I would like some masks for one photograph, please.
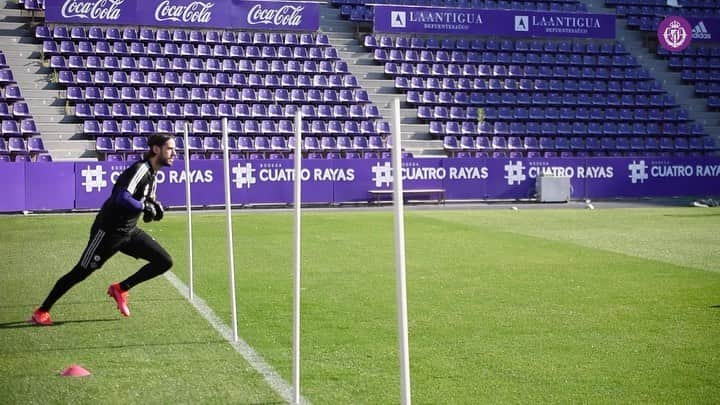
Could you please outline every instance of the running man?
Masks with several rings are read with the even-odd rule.
[[[170,135],[156,134],[148,137],[149,150],[142,159],[129,167],[119,176],[110,196],[99,211],[91,228],[89,241],[79,261],[71,271],[60,278],[40,307],[35,310],[28,322],[38,325],[52,325],[50,311],[55,302],[74,286],[85,279],[117,252],[149,261],[135,273],[123,281],[109,286],[107,294],[114,299],[122,316],[130,316],[130,311],[127,304],[128,290],[167,271],[172,265],[172,258],[158,242],[137,226],[138,217],[142,214],[145,222],[162,220],[164,213],[163,206],[156,200],[156,173],[163,167],[171,165],[176,155],[174,139]]]

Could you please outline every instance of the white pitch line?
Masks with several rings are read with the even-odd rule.
[[[203,299],[199,297],[196,292],[193,301],[188,300],[193,306],[211,325],[257,372],[261,374],[270,387],[286,401],[291,405],[293,402],[293,387],[280,376],[263,358],[263,357],[241,338],[239,336],[237,342],[233,342],[233,335],[232,331],[214,312]],[[173,272],[165,272],[165,277],[187,300],[189,296],[189,289]],[[310,401],[301,396],[300,399],[300,404],[312,405]]]

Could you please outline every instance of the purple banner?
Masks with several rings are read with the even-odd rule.
[[[191,186],[191,198],[193,206],[205,206],[218,205],[224,201],[224,191],[222,166],[213,161],[207,160],[191,160],[189,176],[184,169],[184,161],[177,160],[172,167],[163,169],[157,176],[158,184],[157,191],[159,200],[169,207],[186,205],[186,189],[185,184],[189,179]]]
[[[607,14],[549,12],[535,12],[524,10],[492,10],[381,5],[374,5],[374,31],[392,33],[415,33],[533,37],[552,37],[615,38],[615,16]]]
[[[692,37],[692,41],[705,42],[720,42],[720,18],[707,18],[685,17],[691,26]]]
[[[472,159],[446,158],[404,159],[402,170],[404,189],[443,189],[447,200],[530,199],[535,198],[537,178],[541,176],[569,177],[572,199],[631,197],[708,196],[720,194],[720,157],[661,158],[657,157],[624,158]],[[129,164],[106,162],[0,163],[0,187],[6,191],[0,201],[0,212],[17,212],[27,210],[97,210],[109,195],[116,179]],[[392,190],[393,172],[389,160],[363,159],[329,159],[303,161],[303,202],[324,204],[371,201],[370,190]],[[231,162],[230,173],[232,200],[234,205],[261,204],[291,204],[293,200],[294,169],[292,160],[244,160]],[[176,161],[174,166],[162,170],[158,175],[158,198],[168,207],[185,207],[185,183],[189,180],[192,186],[192,205],[197,206],[221,206],[225,204],[222,160],[192,160],[189,176],[184,170],[182,161]]]
[[[236,204],[291,204],[294,199],[293,191],[295,175],[293,160],[250,160],[231,162],[231,179],[232,201]],[[333,169],[333,161],[311,160],[303,162],[302,175],[302,201],[306,203],[332,203],[334,182],[351,181],[353,175],[347,175],[343,169]]]
[[[446,172],[446,177],[442,185],[446,190],[446,199],[451,200],[465,200],[480,198],[487,199],[488,191],[488,178],[489,176],[488,159],[465,159],[449,158],[443,160],[443,167]]]
[[[141,16],[137,14],[138,6],[143,2],[140,0],[59,0],[55,1],[47,1],[45,5],[45,20],[49,23],[60,23],[69,24],[73,23],[84,24],[110,24],[125,25],[140,24],[146,16]]]
[[[571,184],[571,198],[585,198],[585,177],[589,170],[588,165],[593,165],[597,163],[585,159],[577,158],[560,159],[556,158],[540,158],[536,159],[487,159],[489,178],[487,189],[487,199],[527,199],[535,197],[537,178],[544,175],[569,177]]]
[[[45,18],[47,22],[58,23],[66,23],[159,26],[212,28],[229,30],[240,29],[317,31],[319,27],[319,3],[312,3],[269,1],[219,0],[60,0],[46,2]]]
[[[26,206],[25,185],[25,163],[12,163],[2,162],[0,165],[0,190],[2,190],[2,198],[0,198],[0,212],[17,212],[24,211]]]
[[[284,30],[317,31],[319,27],[320,13],[319,3],[304,2],[254,1],[232,0],[231,11],[233,17],[232,28],[263,30]]]
[[[716,158],[669,158],[639,157],[638,158],[608,159],[598,159],[599,165],[607,167],[613,181],[608,181],[601,178],[590,178],[586,180],[587,194],[594,198],[631,197],[688,196],[699,196],[718,195],[720,191],[720,160]]]
[[[224,194],[222,165],[215,161],[194,160],[190,162],[190,175],[185,174],[183,161],[176,161],[173,167],[163,169],[157,176],[158,186],[157,190],[158,198],[167,206],[186,206],[185,184],[189,177],[192,187],[192,206],[204,206],[219,205],[224,203]],[[99,208],[108,197],[117,178],[130,164],[126,162],[121,163],[109,162],[75,163],[76,209],[90,209]]]
[[[334,164],[335,167],[344,169],[344,173],[352,176],[352,180],[348,181],[339,182],[334,185],[333,192],[333,203],[363,202],[369,200],[369,190],[374,189],[381,188],[381,186],[375,186],[374,173],[377,169],[372,169],[380,165],[384,165],[385,160],[367,159],[353,159],[351,160],[337,160]]]
[[[39,162],[32,164],[26,164],[25,176],[26,196],[26,210],[32,211],[55,210],[70,210],[74,208],[75,196],[75,176],[74,163],[70,162],[61,162],[49,163]]]
[[[229,2],[220,0],[203,1],[191,0],[157,0],[153,1],[138,1],[135,18],[143,19],[143,25],[159,26],[216,28],[232,26],[233,9],[228,9]]]

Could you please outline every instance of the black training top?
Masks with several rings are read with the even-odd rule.
[[[156,189],[156,182],[155,173],[149,161],[143,160],[135,163],[120,174],[113,188],[111,196],[104,203],[95,220],[94,226],[109,232],[116,232],[129,233],[137,224],[138,219],[143,210],[143,202],[148,198],[155,199]]]

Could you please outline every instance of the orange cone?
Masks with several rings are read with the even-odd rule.
[[[74,364],[64,370],[60,374],[61,376],[70,377],[81,377],[90,376],[91,374],[90,372],[81,366],[76,364]]]

